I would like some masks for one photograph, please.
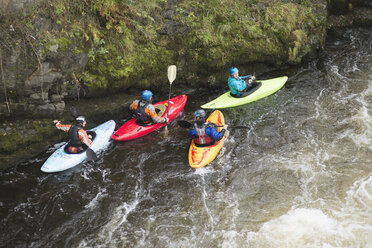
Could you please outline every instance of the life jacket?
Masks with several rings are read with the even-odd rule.
[[[135,117],[137,121],[137,122],[142,123],[148,123],[152,121],[152,119],[145,111],[145,110],[150,103],[141,100],[141,101],[138,102],[137,108],[135,112]]]
[[[83,144],[80,139],[78,133],[81,128],[82,127],[76,126],[71,126],[68,132],[68,137],[70,140],[68,144],[70,145],[68,146],[78,147],[83,145]]]
[[[194,125],[194,127],[197,133],[197,137],[193,139],[196,145],[201,145],[212,144],[215,142],[210,136],[206,134],[206,128],[210,126],[209,123],[204,123],[202,127],[199,127],[196,122]]]

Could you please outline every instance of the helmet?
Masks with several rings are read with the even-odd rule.
[[[80,123],[86,122],[86,120],[84,116],[79,116],[76,118],[76,122],[79,122],[77,123],[82,122]]]
[[[235,67],[231,67],[229,70],[230,75],[233,75],[231,74],[236,73],[240,71]]]
[[[206,116],[206,114],[204,110],[200,109],[198,111],[197,109],[194,113],[195,118],[198,117],[199,117],[204,120]]]
[[[142,100],[143,100],[147,101],[151,99],[150,98],[154,95],[153,94],[152,92],[148,90],[144,90],[144,92],[143,90],[141,94]]]

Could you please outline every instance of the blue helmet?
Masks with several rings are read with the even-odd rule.
[[[236,73],[240,71],[235,67],[231,67],[229,70],[230,75],[233,75],[231,74]]]
[[[154,95],[153,94],[152,92],[148,90],[144,90],[144,92],[143,90],[141,94],[142,100],[143,100],[147,101],[151,99],[150,98]]]
[[[195,118],[198,117],[202,118],[200,119],[205,119],[206,115],[205,111],[203,109],[199,109],[195,111],[194,114]]]

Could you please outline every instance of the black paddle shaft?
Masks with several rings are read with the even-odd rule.
[[[194,125],[193,124],[185,120],[178,120],[177,122],[180,127],[185,128],[190,128]],[[250,127],[246,126],[229,126],[229,128],[242,129],[246,129]],[[219,127],[225,127],[222,125],[218,125],[220,126],[216,126]]]

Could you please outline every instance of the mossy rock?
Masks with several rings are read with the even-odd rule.
[[[51,137],[58,136],[58,132],[53,124],[50,120],[24,120],[22,121],[15,121],[13,124],[11,129],[9,128],[2,131],[2,135],[0,137],[0,153],[5,154],[10,154],[15,152],[21,149],[25,149],[26,147],[31,146],[37,143],[42,142]]]
[[[0,153],[6,154],[10,154],[18,150],[22,147],[23,147],[24,141],[21,135],[17,132],[13,132],[8,134],[0,136]]]

